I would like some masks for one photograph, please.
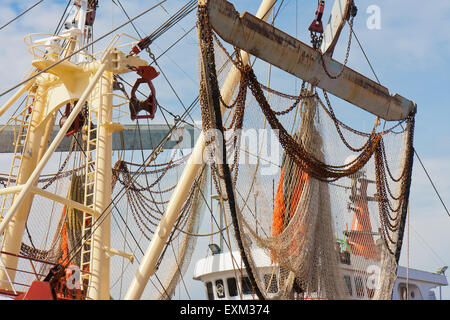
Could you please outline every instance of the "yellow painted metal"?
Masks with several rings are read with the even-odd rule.
[[[91,240],[92,228],[95,215],[94,203],[96,200],[95,184],[96,180],[96,149],[98,133],[97,130],[98,126],[94,125],[94,123],[98,123],[98,109],[91,104],[88,113],[88,119],[87,124],[82,128],[87,137],[87,141],[85,151],[85,172],[84,205],[89,207],[93,212],[83,212],[82,239],[80,269],[87,272],[83,272],[81,277],[82,279],[81,285],[83,290],[87,292],[89,289],[91,276],[90,275],[92,255],[92,242]]]
[[[114,122],[111,122],[102,124],[104,126],[108,133],[112,134],[113,133],[123,131],[125,128],[123,124]]]
[[[25,108],[17,115],[12,118],[13,123],[14,135],[13,139],[14,153],[12,158],[12,162],[6,186],[10,188],[20,171],[21,163],[23,158],[31,158],[31,153],[26,151],[25,146],[27,140],[30,123],[32,109],[31,107],[34,103],[37,87],[32,87],[34,88],[29,90],[26,99]],[[3,216],[8,209],[12,202],[15,194],[11,193],[3,197],[2,202],[0,216]]]
[[[63,138],[87,99],[105,70],[107,65],[103,64],[90,80],[89,84],[79,99],[72,112],[49,147],[45,149],[41,159],[38,158],[40,151],[42,137],[45,132],[44,127],[36,125],[41,122],[48,103],[46,93],[47,89],[44,82],[39,83],[32,115],[29,134],[27,141],[26,152],[30,152],[31,158],[22,157],[21,165],[17,179],[17,184],[24,186],[15,198],[11,206],[0,224],[0,235],[6,230],[3,240],[2,250],[7,252],[15,254],[19,253],[22,238],[26,222],[33,198],[33,193],[29,191],[36,186],[40,173]],[[5,255],[3,260],[8,270],[9,278],[14,279],[17,266],[17,257],[10,255]],[[0,270],[0,287],[6,289],[10,288],[11,284],[7,281],[8,277],[3,270]]]
[[[93,94],[92,107],[97,108],[96,112],[98,119],[96,142],[95,158],[95,173],[93,189],[94,193],[93,198],[94,198],[93,207],[94,211],[93,222],[96,227],[92,230],[91,245],[91,251],[89,285],[87,293],[87,298],[97,300],[110,300],[110,294],[109,280],[110,276],[110,258],[103,248],[110,248],[110,214],[109,216],[111,198],[112,160],[112,133],[105,124],[111,123],[112,119],[112,93],[113,73],[106,70],[101,79]]]
[[[66,206],[86,212],[93,213],[93,210],[76,201],[71,200],[67,198],[63,197],[60,196],[42,189],[36,187],[32,188],[31,188],[30,192],[55,201],[65,205]]]
[[[142,66],[147,66],[148,62],[142,59],[137,56],[129,56],[117,49],[113,49],[110,55],[112,59],[109,59],[108,70],[116,74],[121,74],[130,72],[129,66],[137,67]]]
[[[123,252],[113,248],[104,247],[103,250],[110,256],[117,255],[126,258],[132,263],[134,262],[134,255],[130,253]]]
[[[36,185],[38,181],[28,181],[39,160],[38,156],[40,151],[42,137],[44,134],[44,128],[38,129],[35,127],[42,119],[47,101],[46,91],[47,89],[47,83],[45,77],[38,77],[36,81],[38,85],[36,93],[34,106],[30,121],[25,145],[23,154],[29,154],[25,157],[21,157],[20,161],[20,165],[17,176],[17,185],[21,185],[28,182],[29,188]],[[5,231],[2,244],[2,251],[15,254],[19,254],[23,234],[28,216],[32,203],[34,195],[31,193],[23,192],[23,188],[20,192],[23,195],[20,197],[21,205],[13,208],[18,196],[14,197],[14,201],[0,225],[0,234]],[[9,278],[14,279],[18,262],[18,258],[13,255],[2,255],[3,261],[8,271],[8,276],[5,270],[0,270],[0,280],[4,280],[0,284],[0,288],[12,290],[10,283],[5,281]],[[14,215],[9,213],[14,211]]]
[[[68,57],[77,46],[73,39],[49,34],[50,38],[33,41],[34,34],[27,37],[26,42],[35,59],[32,63],[33,67],[47,71],[27,83],[12,96],[0,110],[0,115],[4,114],[19,97],[28,91],[27,101],[32,101],[15,120],[19,125],[15,127],[15,152],[7,188],[0,191],[0,195],[7,195],[11,201],[11,207],[5,199],[2,204],[2,214],[3,218],[0,222],[0,232],[3,236],[2,250],[15,254],[19,253],[24,230],[33,199],[34,193],[82,211],[85,217],[98,225],[92,232],[92,238],[85,242],[90,248],[87,259],[90,285],[87,293],[88,299],[109,299],[109,259],[112,254],[118,254],[133,260],[132,256],[110,248],[110,222],[107,210],[111,200],[111,177],[112,133],[123,130],[123,125],[112,122],[113,73],[118,74],[130,72],[130,66],[135,67],[149,65],[146,61],[134,56],[128,56],[114,47],[122,35],[115,36],[105,50],[97,54],[101,58],[96,60],[93,55],[84,53],[86,62],[78,65],[68,60],[60,61],[61,58]],[[94,166],[94,170],[85,174],[90,184],[85,186],[94,201],[88,205],[72,201],[36,187],[38,179],[44,167],[64,137],[67,131],[87,101],[89,106],[89,115],[96,118],[95,137],[88,138],[88,156],[86,161],[87,167]],[[13,255],[6,255],[1,257],[5,263],[5,268],[0,269],[0,288],[12,290],[11,283],[14,279],[17,266],[17,258]],[[49,146],[49,142],[58,110],[66,103],[76,103],[64,124]],[[17,186],[10,186],[10,180],[17,171]],[[65,41],[67,45],[61,48],[57,43],[56,38]],[[89,127],[88,134],[92,134],[94,129]],[[30,115],[26,110],[33,110]]]
[[[92,214],[94,211],[90,208],[80,203],[44,190],[36,187],[30,188],[30,192],[55,201],[65,205],[72,208],[87,212]],[[0,195],[4,195],[14,193],[18,193],[23,189],[23,185],[17,185],[19,186],[14,186],[6,188],[0,189]]]
[[[18,193],[22,188],[22,186],[11,186],[13,187],[9,187],[0,189],[0,195],[4,195]]]
[[[35,81],[31,80],[24,85],[4,104],[0,110],[0,116],[1,116],[10,108],[12,104],[14,104],[17,100],[21,96],[27,91],[29,90],[34,83],[34,82]]]

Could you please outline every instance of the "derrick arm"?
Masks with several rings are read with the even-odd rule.
[[[135,300],[140,298],[151,275],[155,274],[157,267],[157,263],[171,230],[186,199],[190,189],[194,182],[195,177],[204,164],[202,159],[205,146],[205,137],[203,131],[199,137],[188,161],[167,206],[159,225],[148,247],[140,265],[124,298],[126,300]],[[240,80],[240,71],[233,66],[227,77],[221,90],[223,96],[223,100],[227,103],[231,101],[234,91]],[[268,19],[275,0],[262,0],[260,6],[256,15],[264,19]],[[241,59],[246,65],[250,58],[249,54],[241,51]],[[199,4],[205,3],[205,0],[199,0]],[[225,108],[222,105],[222,114]]]
[[[327,55],[323,55],[307,45],[265,22],[246,12],[240,16],[231,3],[223,0],[208,0],[208,7],[212,28],[227,42],[287,72],[329,92],[387,121],[402,120],[417,110],[415,103],[397,94],[391,95],[387,88],[332,59]],[[343,68],[342,76],[338,79],[333,79],[328,76],[325,68],[332,74],[339,74]]]
[[[333,52],[345,23],[345,22],[351,13],[352,7],[355,8],[352,0],[335,0],[334,4],[332,8],[328,23],[324,30],[323,39],[321,46],[321,52],[330,56],[332,56]],[[356,14],[356,12],[353,13]]]

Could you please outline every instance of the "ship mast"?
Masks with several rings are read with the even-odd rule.
[[[43,74],[34,81],[30,81],[19,90],[1,109],[2,115],[25,91],[29,90],[28,94],[33,96],[35,101],[29,124],[30,128],[23,154],[19,157],[21,158],[16,185],[23,185],[27,184],[31,187],[37,187],[37,181],[31,180],[31,175],[43,156],[48,147],[50,136],[53,130],[56,114],[50,115],[45,123],[47,105],[55,103],[47,96],[56,77],[50,74]],[[19,254],[23,235],[31,206],[35,195],[30,192],[14,198],[16,204],[21,202],[20,206],[16,205],[17,211],[8,226],[3,239],[2,250],[14,255],[3,255],[2,258],[10,278],[14,280],[18,259],[15,255]],[[62,39],[59,35],[37,40],[34,45],[44,44],[47,48],[46,56],[49,58],[57,55],[59,50],[63,58],[74,52],[77,44],[85,43],[85,26],[87,6],[87,0],[79,1],[72,14],[65,22],[66,29],[63,34],[68,37],[67,45],[63,48],[60,43]],[[0,269],[0,288],[11,290],[5,270]],[[74,61],[81,62],[85,56],[80,52],[74,56]],[[7,220],[6,216],[1,225],[1,234],[6,226]]]
[[[35,56],[33,66],[40,70],[47,70],[31,80],[0,109],[2,114],[27,90],[34,100],[30,121],[23,124],[27,139],[22,153],[14,155],[20,162],[16,186],[3,189],[2,194],[12,196],[10,209],[3,204],[2,211],[3,219],[0,224],[0,235],[4,232],[2,250],[8,253],[1,256],[5,266],[0,272],[0,289],[12,290],[10,282],[14,282],[22,238],[35,193],[83,212],[83,241],[81,245],[81,264],[83,283],[87,299],[110,299],[110,290],[109,261],[110,255],[122,253],[110,247],[110,220],[108,212],[111,201],[111,181],[112,133],[123,130],[123,124],[112,122],[112,108],[113,74],[123,74],[131,71],[130,67],[148,66],[147,62],[135,56],[129,56],[114,48],[114,41],[103,54],[101,59],[97,60],[83,49],[92,35],[92,29],[97,1],[78,0],[73,2],[75,10],[64,25],[66,29],[61,35],[56,35],[29,43]],[[87,141],[84,195],[84,203],[82,204],[38,188],[37,183],[41,172],[85,105],[88,107],[89,120],[86,126]],[[50,136],[53,131],[57,111],[68,103],[74,106],[57,135],[49,146]],[[42,46],[46,51],[35,49]]]

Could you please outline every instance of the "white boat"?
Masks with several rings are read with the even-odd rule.
[[[253,300],[258,299],[251,287],[238,251],[228,252],[213,254],[196,262],[194,274],[194,279],[204,282],[205,292],[205,297],[210,300]],[[443,286],[449,286],[445,274],[441,274],[399,266],[392,294],[392,300],[435,300],[440,298],[436,294],[436,290]],[[340,264],[348,291],[350,300],[365,300],[372,299],[374,294],[374,288],[370,286],[373,273],[368,273],[354,268],[350,262],[361,257],[349,255],[347,259],[350,263]],[[265,281],[265,286],[269,288],[269,298],[275,296],[279,290],[278,279],[279,275],[273,273],[274,265],[262,249],[254,255],[259,258],[254,262],[258,265],[257,271]],[[297,293],[296,299],[322,299],[316,295],[305,296]],[[367,260],[366,265],[374,264],[374,261]]]

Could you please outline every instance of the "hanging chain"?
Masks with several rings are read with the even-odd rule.
[[[338,74],[334,75],[330,73],[325,64],[324,55],[322,54],[320,58],[322,67],[329,78],[333,79],[337,79],[341,77],[344,71],[347,64],[351,47],[353,28],[353,26],[354,16],[351,16],[349,22],[349,26],[350,28],[348,41],[345,58],[343,63],[342,68]]]
[[[71,143],[68,154],[60,167],[55,175],[51,178],[48,181],[42,188],[44,190],[46,189],[53,184],[53,182],[60,178],[60,177],[68,162],[75,147],[75,137],[73,137]]]
[[[238,110],[244,85],[249,88],[259,105],[271,128],[279,131],[279,141],[285,152],[296,164],[299,168],[306,172],[316,179],[329,183],[341,178],[349,176],[361,170],[374,154],[378,206],[383,239],[390,253],[394,254],[390,245],[400,242],[391,236],[401,228],[401,216],[406,200],[406,189],[409,188],[411,168],[412,164],[410,158],[405,161],[400,177],[394,177],[388,165],[383,137],[403,122],[398,123],[389,130],[385,130],[381,133],[376,132],[377,123],[370,133],[360,132],[344,124],[336,118],[330,102],[325,92],[326,107],[320,100],[317,93],[306,95],[302,89],[299,96],[284,95],[258,82],[251,66],[239,64],[239,54],[235,60],[227,52],[213,32],[203,32],[205,28],[210,28],[207,15],[206,8],[199,8],[199,22],[200,38],[203,42],[201,48],[202,54],[212,56],[214,48],[212,38],[227,56],[230,61],[241,71],[241,82],[237,97],[231,105],[227,105],[219,94],[220,102],[224,108],[231,109],[235,112],[227,129],[236,129],[242,126],[243,116],[243,110]],[[340,166],[329,165],[317,159],[310,153],[288,133],[277,118],[294,110],[300,101],[306,98],[313,98],[319,102],[336,127],[339,136],[348,149],[359,153],[358,157],[350,163]],[[201,74],[200,97],[204,130],[214,128],[214,123],[210,117],[210,113],[208,109],[208,100],[206,92],[206,81],[217,81],[217,79],[209,79],[210,75]],[[263,90],[295,101],[291,106],[281,111],[276,111],[271,108],[265,97]],[[352,14],[349,20],[350,30],[346,53],[342,69],[337,75],[332,75],[326,68],[323,57],[321,58],[323,67],[328,76],[333,79],[341,77],[348,62],[353,30],[354,15]],[[369,138],[361,148],[354,148],[347,142],[342,132],[341,127],[357,135]],[[414,131],[414,114],[406,119],[408,126],[407,133],[409,137],[405,152],[409,154],[413,151],[412,138]],[[212,177],[217,190],[221,190],[219,180],[223,180],[223,175],[220,171],[220,167],[212,162],[211,169]],[[399,196],[394,196],[389,184],[388,178],[397,183],[401,183]],[[237,147],[239,141],[236,136],[233,141]],[[396,201],[397,205],[392,205],[391,200]],[[206,144],[213,143],[210,139]]]

